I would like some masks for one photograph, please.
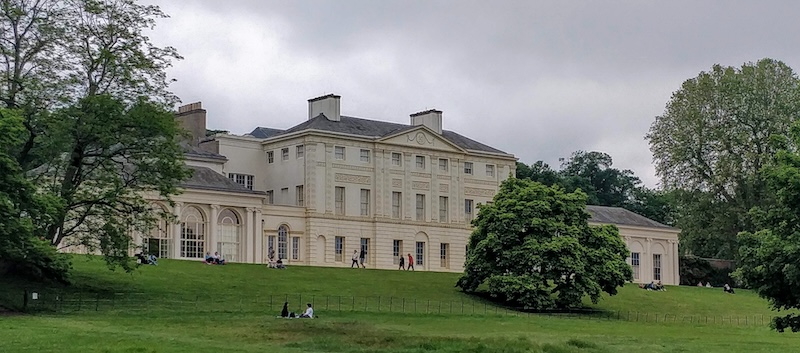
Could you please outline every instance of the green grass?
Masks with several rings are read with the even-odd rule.
[[[800,343],[796,335],[775,333],[763,325],[736,323],[732,320],[708,322],[698,320],[638,321],[624,319],[533,315],[491,310],[492,306],[459,292],[453,285],[459,275],[439,273],[296,267],[281,272],[254,265],[207,266],[196,262],[164,261],[157,267],[144,267],[132,274],[108,271],[101,261],[77,257],[74,262],[74,286],[65,289],[74,293],[91,291],[124,293],[113,306],[106,302],[95,311],[87,294],[83,310],[64,313],[39,313],[35,315],[0,316],[0,352],[387,352],[795,352]],[[683,318],[695,316],[737,317],[772,316],[765,302],[749,291],[737,291],[737,295],[726,295],[719,289],[687,287],[669,287],[667,292],[650,292],[626,285],[617,296],[605,298],[592,307],[618,313],[633,311],[676,315]],[[288,293],[296,311],[303,301],[313,296],[319,318],[312,320],[275,319],[280,302],[269,308],[268,299],[282,300]],[[407,301],[457,303],[479,310],[441,314],[436,310],[419,310],[415,313],[401,312],[396,302],[391,312],[385,298],[403,298]],[[361,307],[325,310],[321,298],[339,297],[372,298],[366,313]],[[23,287],[40,290],[27,283],[3,281],[0,286],[4,293],[17,292]],[[383,297],[381,312],[377,312],[376,297]]]

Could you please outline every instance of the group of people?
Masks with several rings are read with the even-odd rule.
[[[365,268],[364,262],[365,262],[366,255],[366,251],[362,248],[360,252],[358,250],[354,250],[352,257],[351,269],[354,265],[357,268]]]
[[[651,291],[666,291],[666,289],[662,283],[661,281],[655,282],[651,281],[650,283],[646,284],[639,284],[639,288]]]
[[[282,269],[286,269],[286,267],[281,258],[278,258],[276,262],[275,258],[275,254],[274,250],[271,246],[269,249],[268,256],[268,262],[267,266],[270,268]]]
[[[727,283],[725,283],[723,287],[723,291],[726,293],[735,294],[735,292],[733,288]],[[704,285],[702,281],[701,281],[696,285],[699,287],[713,288],[710,281],[708,282]]]
[[[710,281],[708,282],[704,285],[702,281],[698,282],[697,286],[700,287],[712,288],[711,282]]]
[[[138,253],[134,255],[137,259],[137,263],[141,264],[158,265],[157,258],[154,254],[146,255],[142,253]]]
[[[211,265],[225,265],[226,261],[220,256],[218,252],[216,252],[212,255],[208,252],[206,252],[204,259],[204,263]]]
[[[285,302],[280,315],[281,318],[314,318],[314,311],[311,303],[308,303],[306,309],[304,313],[298,316],[293,312],[288,311],[288,302],[289,301]]]
[[[408,265],[406,268],[405,264],[404,260],[405,260],[404,256],[400,255],[399,258],[399,270],[410,270],[414,271],[414,263],[412,255],[409,253],[407,254],[408,260]]]

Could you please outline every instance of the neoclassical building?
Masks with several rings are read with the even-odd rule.
[[[372,268],[396,268],[400,256],[413,255],[417,270],[462,272],[471,222],[478,204],[491,201],[502,181],[515,173],[516,158],[512,155],[454,132],[442,129],[442,111],[432,110],[411,114],[408,125],[341,115],[339,95],[327,95],[308,100],[308,119],[286,130],[259,127],[244,136],[222,133],[206,137],[206,112],[198,102],[179,107],[177,118],[193,137],[186,155],[186,162],[195,172],[183,185],[184,192],[174,197],[175,208],[153,198],[154,205],[176,216],[176,222],[164,221],[150,233],[139,238],[145,250],[163,257],[183,259],[201,259],[206,252],[219,252],[231,262],[266,263],[270,252],[288,264],[349,267],[354,251],[366,251],[366,266]],[[640,281],[660,278],[665,284],[677,283],[677,231],[619,208],[589,208],[593,223],[616,223],[632,251],[631,262]]]

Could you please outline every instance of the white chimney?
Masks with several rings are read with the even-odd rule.
[[[432,109],[425,111],[416,113],[410,115],[411,119],[411,125],[417,126],[418,125],[423,125],[440,134],[442,133],[442,111]]]
[[[340,121],[340,96],[332,94],[310,99],[308,101],[309,106],[308,110],[310,119],[314,118],[322,114],[330,121]]]

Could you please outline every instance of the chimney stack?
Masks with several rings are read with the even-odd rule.
[[[410,115],[411,119],[411,125],[417,126],[419,125],[423,125],[429,128],[439,134],[442,134],[442,111],[431,109],[426,111],[415,113]]]
[[[309,99],[308,104],[309,119],[316,118],[319,114],[323,114],[329,121],[341,121],[340,108],[340,96],[331,94],[320,97]]]
[[[180,127],[188,131],[191,135],[190,145],[194,146],[198,146],[200,141],[206,136],[206,110],[203,109],[201,101],[178,107],[178,113],[176,114],[176,118],[179,123]]]

